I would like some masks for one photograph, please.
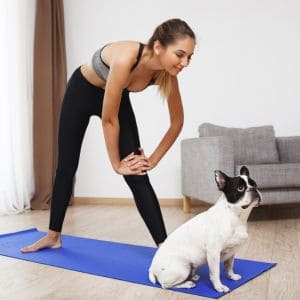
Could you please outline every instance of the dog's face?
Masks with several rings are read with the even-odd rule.
[[[247,209],[251,204],[255,204],[251,207],[260,205],[261,195],[257,188],[256,182],[252,179],[250,177],[249,171],[247,167],[243,166],[240,170],[240,175],[236,177],[230,177],[225,174],[219,170],[215,171],[215,179],[217,183],[218,187],[225,195],[228,202],[233,206],[238,207],[243,209]]]

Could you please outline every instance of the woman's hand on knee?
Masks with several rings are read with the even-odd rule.
[[[116,168],[116,172],[119,174],[124,175],[145,175],[148,169],[149,170],[150,168],[149,163],[147,159],[144,155],[135,155],[133,151],[132,153],[120,161],[120,165]]]
[[[140,153],[141,151],[141,155],[147,162],[147,171],[152,170],[157,164],[157,162],[155,162],[145,155],[144,150],[143,148],[139,148]]]
[[[136,158],[131,160],[130,167],[133,170],[140,170],[138,171],[142,172],[137,175],[142,175],[146,174],[146,172],[154,168],[157,164],[158,163],[154,161],[147,157],[144,152],[144,149],[140,147],[139,149],[140,153],[140,155],[136,155]]]

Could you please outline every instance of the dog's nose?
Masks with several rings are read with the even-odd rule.
[[[258,192],[256,188],[253,192],[255,196],[256,199],[258,199],[258,207],[260,205],[261,201],[261,196],[259,192]]]
[[[257,192],[257,195],[259,203],[261,202],[261,197],[260,193]]]
[[[249,192],[251,192],[254,197],[253,196],[253,200],[258,199],[258,205],[260,205],[261,201],[261,197],[259,192],[258,191],[256,187],[250,187],[248,188]]]

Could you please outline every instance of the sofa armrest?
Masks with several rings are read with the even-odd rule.
[[[291,163],[300,162],[300,136],[290,136],[288,137],[276,137],[277,146],[280,160],[280,162],[285,163]]]
[[[215,202],[220,192],[217,188],[214,176],[214,170],[221,170],[230,176],[234,176],[234,158],[233,139],[228,136],[216,136],[214,137],[202,137],[182,140],[181,145],[182,183],[182,191],[183,195],[202,200],[206,202],[213,203]]]

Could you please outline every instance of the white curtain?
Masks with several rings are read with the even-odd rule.
[[[33,195],[34,191],[33,156],[33,54],[34,29],[35,7],[35,0],[0,0],[0,64],[1,68],[0,75],[0,214],[7,214],[23,212],[30,208],[30,200]]]

